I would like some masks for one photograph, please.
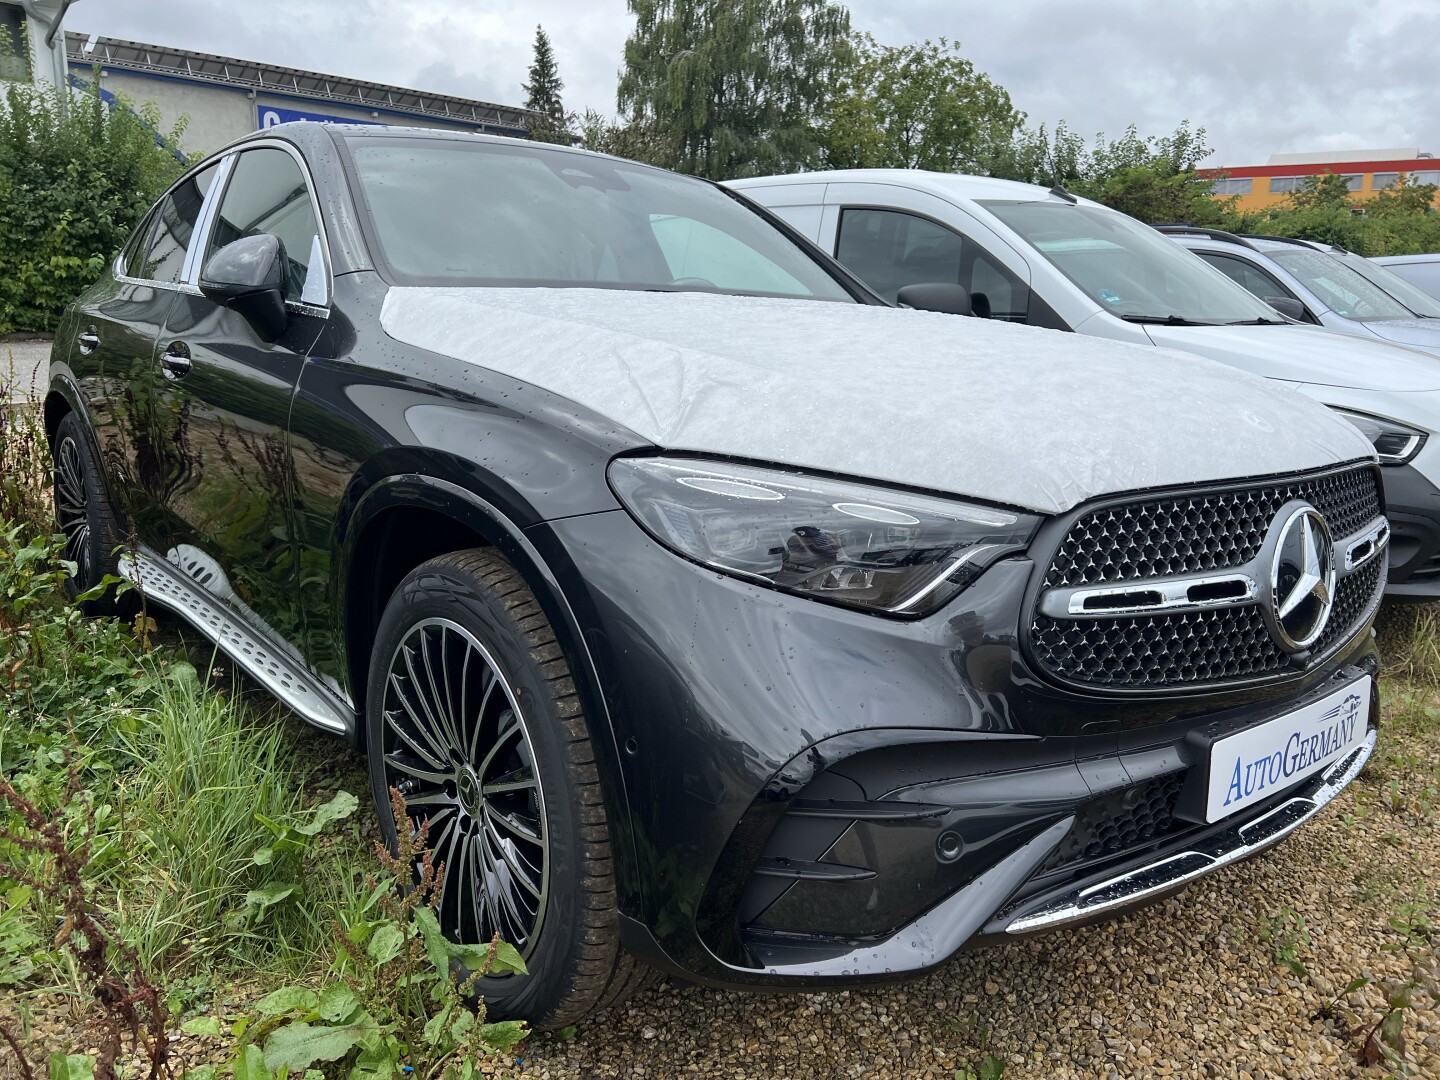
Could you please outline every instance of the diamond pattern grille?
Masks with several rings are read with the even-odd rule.
[[[1135,581],[1172,574],[1204,572],[1242,565],[1256,557],[1278,509],[1293,499],[1305,499],[1322,511],[1336,538],[1355,533],[1380,513],[1380,497],[1374,469],[1362,466],[1345,472],[1232,491],[1152,500],[1101,509],[1081,517],[1069,531],[1051,563],[1045,583],[1047,588]],[[1296,669],[1265,626],[1259,605],[1139,616],[1055,619],[1036,613],[1029,636],[1035,658],[1042,667],[1063,681],[1110,689],[1141,689],[1207,685],[1283,675]],[[1314,652],[1323,653],[1350,636],[1378,599],[1383,586],[1384,559],[1377,559],[1339,582],[1334,609]]]

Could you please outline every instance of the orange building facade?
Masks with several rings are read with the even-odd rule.
[[[1378,151],[1325,154],[1275,154],[1266,165],[1228,167],[1199,171],[1220,177],[1213,193],[1218,198],[1236,198],[1236,210],[1247,212],[1287,206],[1290,193],[1303,189],[1308,177],[1330,173],[1346,177],[1357,209],[1380,192],[1394,187],[1403,173],[1413,183],[1440,185],[1440,159],[1414,150],[1401,151]],[[1435,205],[1440,209],[1440,192]]]

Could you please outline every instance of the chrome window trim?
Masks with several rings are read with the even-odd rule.
[[[208,248],[219,203],[226,189],[235,158],[234,153],[228,153],[219,160],[216,175],[205,198],[195,230],[195,238],[199,241],[190,245],[182,271],[181,282],[195,287],[197,291],[204,253]]]

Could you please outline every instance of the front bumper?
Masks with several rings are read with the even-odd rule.
[[[1098,881],[1070,887],[1061,892],[1007,906],[986,925],[984,933],[1024,934],[1095,921],[1169,894],[1195,880],[1232,863],[1244,861],[1276,843],[1315,816],[1355,779],[1372,756],[1378,734],[1372,727],[1362,744],[1332,766],[1298,786],[1272,809],[1238,824],[1229,824],[1217,832],[1185,842],[1182,850],[1150,858],[1143,864]]]
[[[941,963],[972,940],[1009,932],[1001,914],[1018,919],[1062,904],[1087,906],[1086,919],[1150,898],[1148,885],[1097,908],[1090,889],[1193,850],[1230,861],[1260,849],[1254,823],[1286,801],[1314,798],[1304,782],[1224,824],[1197,827],[1176,816],[1179,781],[1197,762],[1186,736],[1202,723],[1248,727],[1377,669],[1369,623],[1320,668],[1277,683],[1240,690],[1148,697],[1076,693],[1054,686],[1030,670],[1018,633],[1033,565],[1021,557],[994,565],[953,604],[925,619],[902,622],[792,597],[694,566],[658,546],[621,511],[536,525],[529,534],[553,568],[584,632],[611,721],[623,806],[611,806],[624,945],[656,966],[688,980],[729,987],[800,986],[899,978]],[[1218,839],[1225,829],[1245,831],[1238,842]]]
[[[1413,465],[1385,467],[1381,469],[1386,505],[1386,513],[1391,525],[1390,552],[1390,567],[1386,598],[1414,601],[1440,600],[1440,490]]]

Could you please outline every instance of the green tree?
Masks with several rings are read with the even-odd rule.
[[[958,44],[942,39],[896,47],[880,45],[868,33],[854,37],[854,60],[840,81],[824,129],[827,165],[836,168],[915,168],[946,172],[984,173],[1005,161],[1024,117],[1013,105],[1008,93],[962,55]]]
[[[653,124],[656,133],[673,147],[672,168],[714,179],[787,171],[817,164],[822,157],[816,122],[826,114],[838,71],[849,53],[849,16],[847,10],[827,0],[627,0],[637,24],[626,43],[618,96],[619,109],[642,124]]]
[[[659,131],[653,120],[630,119],[617,122],[593,109],[587,109],[584,113],[574,119],[581,144],[585,149],[618,156],[665,167],[674,163],[676,154],[673,142]]]
[[[550,40],[543,27],[537,25],[534,47],[534,58],[529,70],[529,81],[521,86],[526,94],[525,108],[537,116],[538,120],[531,126],[529,136],[532,140],[568,145],[572,142],[567,115],[560,95],[565,85],[559,76],[558,67]]]
[[[1072,186],[1073,191],[1151,224],[1182,221],[1202,225],[1220,225],[1234,200],[1215,199],[1213,193],[1216,176],[1199,173],[1197,166],[1214,151],[1208,146],[1204,127],[1191,130],[1186,121],[1167,137],[1141,136],[1132,124],[1120,139],[1109,141],[1101,133]]]
[[[135,111],[121,101],[110,107],[100,97],[97,78],[89,89],[64,101],[53,87],[23,84],[7,86],[0,107],[0,331],[53,329],[64,307],[96,278],[147,209],[185,166],[161,141],[158,114],[152,106]],[[179,145],[184,125],[167,134],[170,147]]]
[[[1291,193],[1289,197],[1291,207],[1298,210],[1311,209],[1339,210],[1349,212],[1353,202],[1351,190],[1345,177],[1327,171],[1322,174],[1307,176],[1301,189]]]
[[[1050,133],[1043,124],[1035,129],[1022,127],[1017,130],[1008,146],[1000,148],[989,169],[989,175],[1026,183],[1049,185],[1058,183],[1070,187],[1081,180],[1088,158],[1083,138],[1060,121]]]

